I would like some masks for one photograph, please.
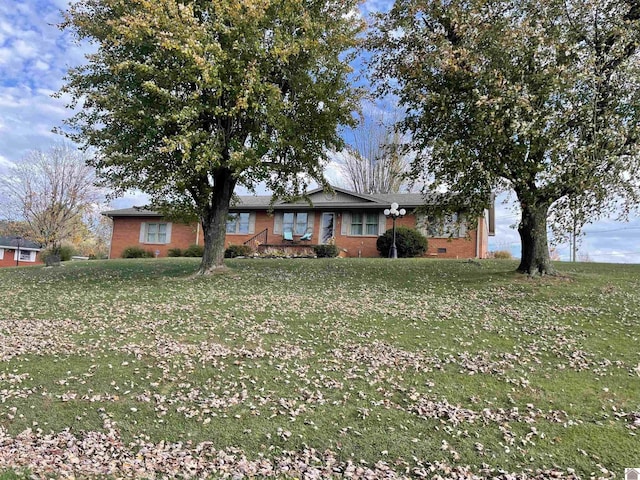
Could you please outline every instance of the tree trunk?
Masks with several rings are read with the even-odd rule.
[[[555,272],[551,264],[549,253],[546,225],[549,205],[532,205],[521,203],[522,213],[522,218],[518,228],[521,239],[521,244],[522,252],[520,265],[516,271],[530,275],[537,275],[554,274]]]
[[[204,243],[204,250],[201,264],[197,274],[204,275],[223,268],[227,219],[229,211],[230,201],[235,187],[236,181],[230,169],[221,168],[214,173],[214,185],[212,194],[208,205],[203,208],[203,212],[201,216],[201,224],[203,229]]]

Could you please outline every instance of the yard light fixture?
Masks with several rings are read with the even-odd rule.
[[[16,266],[19,266],[20,253],[21,241],[24,239],[20,236],[16,236],[15,239],[17,244],[16,261]]]
[[[391,217],[393,222],[393,238],[391,247],[389,253],[389,257],[394,259],[398,258],[397,254],[396,239],[396,219],[404,217],[407,211],[403,208],[399,208],[399,203],[394,202],[390,205],[390,209],[385,209],[383,213],[387,217]]]

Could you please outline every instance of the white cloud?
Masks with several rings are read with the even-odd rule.
[[[47,71],[50,69],[50,65],[47,63],[41,60],[37,60],[34,65],[34,68],[37,70],[43,71]]]
[[[149,196],[139,191],[131,191],[120,197],[110,202],[110,208],[114,209],[118,209],[129,208],[135,206],[146,206],[149,202]]]
[[[0,156],[0,167],[10,167],[8,168],[15,166],[15,164],[7,159],[1,155]]]

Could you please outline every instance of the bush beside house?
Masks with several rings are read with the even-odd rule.
[[[225,258],[246,257],[251,256],[254,252],[250,246],[246,245],[234,245],[232,244],[226,249],[224,254]]]
[[[400,226],[396,228],[396,245],[398,257],[402,258],[417,257],[422,256],[427,250],[428,245],[426,237],[416,230],[408,227]],[[376,246],[382,257],[387,257],[393,242],[393,229],[389,229],[377,239]]]
[[[125,248],[122,254],[122,258],[153,258],[154,256],[153,252],[149,251],[137,246],[131,246],[126,248]]]
[[[337,246],[332,244],[323,244],[321,245],[314,245],[313,249],[315,253],[318,258],[331,258],[339,256],[339,250]]]

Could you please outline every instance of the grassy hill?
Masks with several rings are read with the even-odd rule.
[[[514,473],[538,477],[624,477],[624,468],[640,465],[640,323],[640,265],[557,264],[564,277],[529,279],[512,273],[516,265],[508,261],[463,261],[356,259],[280,260],[234,260],[227,273],[204,278],[190,278],[198,262],[187,258],[74,263],[53,269],[37,267],[0,270],[0,470],[19,473],[23,467],[40,476],[48,472],[120,476],[187,475],[221,477],[227,474],[311,478],[334,476],[378,478],[423,477],[492,478]]]

